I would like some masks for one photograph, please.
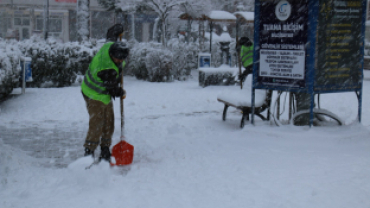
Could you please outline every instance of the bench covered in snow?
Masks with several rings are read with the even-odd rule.
[[[252,98],[252,74],[249,74],[244,82],[243,89],[238,88],[228,89],[220,93],[217,98],[218,102],[224,103],[224,109],[223,113],[222,118],[225,122],[228,107],[231,106],[236,108],[242,111],[243,116],[242,117],[240,125],[243,129],[245,120],[249,120],[249,116],[252,112],[252,102],[251,104]],[[255,89],[255,109],[254,114],[258,116],[263,120],[269,120],[269,108],[271,104],[272,90],[265,90]],[[260,114],[267,109],[268,109],[266,117]]]

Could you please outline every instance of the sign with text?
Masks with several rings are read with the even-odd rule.
[[[361,72],[362,68],[361,61],[363,57],[361,52],[361,48],[363,43],[362,30],[362,17],[365,7],[363,7],[361,0],[357,1],[339,0],[319,0],[318,30],[317,47],[318,51],[314,89],[316,91],[332,91],[356,89],[361,89]]]
[[[283,50],[266,50],[262,49],[264,50],[260,50],[260,76],[273,77],[279,78],[298,79],[303,80],[305,76],[304,75],[305,69],[304,71],[305,65],[305,51]]]
[[[308,28],[308,11],[307,0],[283,0],[279,1],[269,0],[261,0],[259,19],[259,54],[260,58],[257,82],[265,86],[278,86],[292,88],[306,88],[305,75],[305,66],[306,48]]]

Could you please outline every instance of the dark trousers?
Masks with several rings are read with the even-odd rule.
[[[245,67],[245,69],[242,73],[242,74],[239,75],[239,78],[240,82],[244,82],[247,76],[253,72],[253,65],[249,65],[249,66]]]
[[[114,114],[113,105],[111,101],[107,106],[103,102],[91,99],[84,95],[83,95],[89,115],[89,127],[87,135],[85,139],[84,147],[94,151],[100,143],[101,148],[105,146],[110,147],[112,139],[112,136],[114,132]]]

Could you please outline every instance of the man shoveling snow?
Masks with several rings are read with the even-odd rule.
[[[114,131],[114,115],[112,98],[117,97],[125,98],[126,92],[119,86],[122,69],[125,65],[125,60],[129,54],[129,50],[126,44],[122,42],[109,42],[104,44],[94,57],[91,62],[81,86],[82,92],[90,118],[89,123],[89,129],[84,143],[85,151],[85,156],[94,156],[94,151],[100,143],[101,149],[101,154],[99,159],[103,159],[109,162],[111,157],[110,148]]]

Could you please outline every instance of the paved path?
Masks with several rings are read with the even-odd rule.
[[[78,158],[83,156],[83,144],[87,129],[82,129],[80,124],[75,123],[65,124],[67,122],[53,121],[45,121],[41,123],[31,123],[23,124],[12,122],[5,125],[0,125],[0,137],[4,143],[20,149],[24,151],[29,155],[40,159],[42,166],[51,167],[63,168]]]

